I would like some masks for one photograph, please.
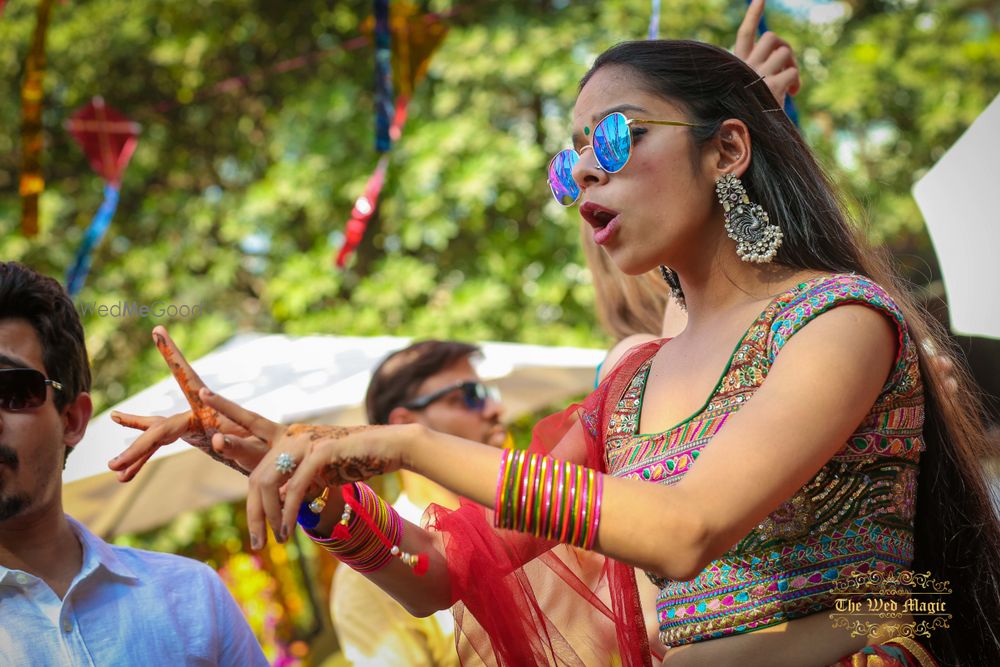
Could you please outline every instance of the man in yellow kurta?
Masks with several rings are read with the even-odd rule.
[[[481,351],[475,346],[459,342],[423,341],[392,354],[377,367],[367,392],[366,405],[369,424],[421,423],[431,429],[499,447],[505,444],[507,433],[500,421],[501,406],[486,390],[472,364]],[[459,658],[455,645],[453,617],[447,609],[424,618],[413,617],[400,605],[363,576],[347,567],[338,567],[334,576],[331,597],[331,616],[344,655],[357,667],[407,666],[416,667],[458,666]],[[400,471],[401,492],[393,506],[405,520],[418,524],[425,509],[432,503],[451,508],[459,506],[457,497],[432,482],[406,471]]]

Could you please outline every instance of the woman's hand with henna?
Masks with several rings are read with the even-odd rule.
[[[213,440],[191,411],[176,414],[169,417],[133,415],[116,411],[111,414],[112,420],[122,426],[144,431],[129,447],[109,462],[109,468],[118,472],[119,481],[129,482],[159,448],[181,439],[215,459],[230,466],[234,463],[245,476],[253,470],[267,451],[267,444],[226,418],[219,416],[217,430],[223,434],[223,438]]]
[[[300,505],[316,487],[317,480],[335,490],[342,484],[361,480],[400,469],[406,443],[417,435],[415,425],[393,426],[360,426],[352,427],[298,424],[287,426],[273,422],[203,388],[200,396],[206,404],[268,444],[270,449],[250,475],[247,503],[247,518],[252,547],[258,549],[266,543],[266,523],[270,526],[280,542],[285,541],[293,528]]]
[[[265,443],[203,403],[198,393],[205,384],[187,361],[164,327],[156,326],[152,333],[153,340],[192,409],[169,417],[131,415],[115,411],[111,417],[118,424],[145,432],[123,452],[109,462],[109,468],[118,472],[119,481],[129,482],[160,447],[182,439],[216,460],[245,474],[252,470],[268,450]],[[220,432],[225,436],[213,441],[213,435]]]

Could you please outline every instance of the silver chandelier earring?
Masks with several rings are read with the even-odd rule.
[[[778,225],[770,223],[768,215],[759,204],[751,202],[741,181],[734,174],[724,174],[716,180],[716,194],[724,210],[725,228],[729,237],[737,242],[737,253],[744,262],[767,263],[773,260],[782,243],[783,235]]]
[[[682,309],[686,311],[686,303],[684,294],[681,287],[677,273],[664,265],[660,265],[659,268],[662,278],[667,284],[674,299]]]

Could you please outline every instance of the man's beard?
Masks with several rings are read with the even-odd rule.
[[[30,498],[25,494],[19,494],[10,496],[0,496],[0,523],[18,515],[30,504]]]
[[[19,466],[19,460],[16,451],[7,445],[0,443],[0,464],[9,466],[12,470],[16,471]]]
[[[25,509],[30,504],[30,498],[25,494],[18,494],[7,496],[4,495],[4,483],[2,474],[0,474],[0,521],[4,521],[15,516]],[[9,467],[15,473],[19,466],[19,461],[16,453],[13,449],[6,445],[0,443],[0,463]]]

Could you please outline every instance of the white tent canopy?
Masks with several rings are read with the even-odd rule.
[[[191,364],[210,388],[275,421],[345,424],[365,424],[363,400],[372,369],[389,353],[408,345],[409,339],[390,337],[369,338],[326,336],[293,337],[281,335],[243,334]],[[170,520],[179,513],[242,497],[246,488],[246,478],[180,442],[160,449],[133,482],[121,485],[107,467],[107,461],[128,447],[139,433],[111,422],[109,410],[93,418],[84,439],[70,457],[64,475],[64,510],[104,537],[151,529]],[[595,368],[604,357],[604,350],[537,346],[506,343],[482,343],[483,358],[478,367],[481,376],[500,388],[508,418],[563,403],[593,387]],[[187,402],[170,376],[113,407],[122,412],[144,415],[168,415],[188,409]]]

